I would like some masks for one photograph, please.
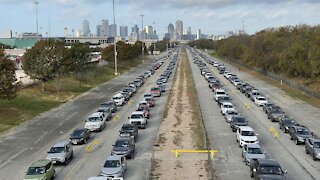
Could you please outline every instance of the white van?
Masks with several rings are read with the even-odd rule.
[[[125,102],[125,97],[120,93],[118,93],[114,95],[112,99],[116,104],[118,106],[122,106]]]
[[[216,89],[214,93],[214,98],[217,102],[218,100],[218,98],[222,96],[226,96],[227,95],[225,91],[222,89]]]
[[[96,112],[94,113],[88,117],[88,118],[85,123],[85,128],[90,130],[91,131],[101,131],[106,125],[106,117],[104,113],[102,112]]]

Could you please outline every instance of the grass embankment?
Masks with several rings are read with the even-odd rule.
[[[20,90],[16,99],[12,100],[13,101],[0,100],[0,134],[32,118],[41,113],[49,110],[60,105],[93,88],[102,83],[106,82],[114,77],[114,64],[110,63],[109,65],[103,66],[98,66],[92,67],[85,73],[81,76],[82,80],[81,87],[79,81],[73,76],[66,77],[62,79],[61,90],[58,97],[53,81],[47,82],[45,85],[45,92],[42,92],[41,87],[41,83],[36,83]],[[118,63],[118,71],[122,73],[137,65],[141,63],[140,59],[135,61],[127,62],[127,61]]]
[[[320,99],[308,95],[304,92],[298,89],[293,88],[283,83],[282,85],[281,82],[273,79],[260,73],[249,68],[241,65],[232,61],[227,60],[228,63],[237,68],[241,68],[241,71],[244,71],[253,76],[270,84],[284,91],[292,98],[301,100],[316,107],[320,108]],[[214,53],[210,53],[211,56],[218,58],[224,61],[226,61],[225,60]]]

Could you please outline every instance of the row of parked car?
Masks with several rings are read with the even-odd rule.
[[[99,176],[115,179],[113,178],[123,178],[127,169],[127,165],[126,160],[128,158],[133,159],[136,152],[136,144],[135,144],[138,140],[138,135],[139,129],[143,129],[147,128],[148,120],[151,115],[151,108],[156,107],[156,102],[155,98],[160,97],[165,90],[165,84],[170,77],[171,73],[172,73],[178,57],[178,53],[172,53],[174,54],[166,70],[162,73],[155,86],[151,88],[149,93],[144,94],[142,99],[138,102],[136,110],[128,117],[129,123],[123,125],[119,132],[119,137],[114,144],[111,152],[111,156],[108,157],[103,165]],[[100,177],[93,177],[89,180],[97,179]],[[156,67],[158,68],[162,65],[162,61],[161,63]],[[166,75],[165,80],[163,79],[163,75]]]
[[[221,113],[224,117],[227,123],[229,123],[232,131],[236,133],[236,140],[239,144],[242,149],[242,156],[246,164],[250,166],[250,175],[256,179],[285,179],[284,175],[287,171],[282,170],[281,166],[276,160],[267,158],[263,149],[259,143],[258,135],[253,128],[248,125],[248,122],[244,116],[240,115],[236,108],[233,104],[230,97],[223,88],[222,84],[213,74],[211,70],[207,67],[207,63],[214,65],[217,69],[220,74],[228,73],[224,65],[213,61],[203,54],[193,49],[189,49],[192,53],[193,57],[193,62],[198,65],[201,73],[208,82],[209,88],[212,89],[214,98],[220,108]],[[236,76],[231,76],[230,74],[226,78],[233,84],[237,86],[241,81],[236,80]],[[206,60],[208,62],[206,63],[198,59],[199,56]]]
[[[123,90],[115,93],[113,97],[100,105],[100,107],[85,120],[84,128],[78,128],[73,130],[68,140],[60,140],[53,145],[47,152],[47,158],[33,162],[26,172],[24,179],[54,179],[56,175],[54,164],[61,164],[66,165],[74,158],[73,145],[86,144],[90,139],[92,132],[101,132],[107,125],[106,121],[110,121],[120,107],[126,104],[134,95],[141,86],[145,83],[148,78],[152,76],[155,72],[174,52],[170,52],[167,57],[155,60],[155,61],[151,68],[135,79],[123,88]],[[134,120],[134,112],[129,119],[129,123],[123,125],[120,131],[119,139],[117,139],[114,145],[110,156],[106,161],[101,170],[100,176],[107,176],[112,178],[117,177],[122,177],[124,172],[123,170],[119,172],[118,169],[126,169],[126,157],[134,158],[135,150],[134,146],[138,136],[138,125]],[[139,113],[143,113],[143,117],[150,118],[149,107],[154,106],[155,100],[151,94],[146,96],[145,94],[144,101],[140,102],[139,106],[136,112]]]

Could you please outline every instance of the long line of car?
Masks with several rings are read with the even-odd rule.
[[[264,151],[260,144],[259,145],[258,135],[252,127],[248,126],[248,122],[244,116],[240,115],[236,109],[236,107],[232,104],[230,96],[227,95],[226,91],[222,88],[222,84],[213,74],[210,69],[206,67],[207,64],[198,59],[198,55],[199,56],[206,60],[210,64],[214,65],[218,70],[221,75],[225,73],[225,77],[234,85],[239,87],[242,83],[235,75],[227,71],[225,66],[216,62],[211,61],[209,58],[195,50],[190,48],[193,58],[193,62],[197,64],[202,74],[207,81],[210,89],[212,89],[214,98],[221,110],[221,114],[225,117],[227,123],[230,123],[230,126],[233,132],[236,132],[236,140],[242,148],[242,157],[244,158],[244,162],[248,165],[250,165],[250,175],[256,179],[277,178],[284,179],[286,171],[282,171],[281,167],[277,161],[272,159],[267,159]],[[256,103],[259,106],[263,105],[262,98],[260,102],[257,98]],[[262,96],[257,95],[257,97],[262,97]]]
[[[165,84],[173,71],[177,60],[179,51],[172,51],[166,57],[156,60],[152,68],[148,70],[128,84],[122,91],[115,93],[113,97],[100,105],[96,112],[92,113],[85,121],[84,128],[74,129],[68,140],[59,140],[53,145],[47,153],[46,159],[42,159],[34,162],[28,169],[24,178],[25,179],[55,179],[56,173],[53,164],[60,164],[67,165],[74,156],[72,146],[76,145],[85,144],[89,141],[92,132],[101,132],[107,125],[107,121],[110,121],[115,115],[119,107],[125,105],[143,85],[149,77],[151,77],[160,66],[167,60],[171,59],[170,63],[166,70],[162,73],[155,86],[151,88],[150,93],[144,95],[143,99],[137,106],[137,110],[128,117],[129,121],[127,124],[124,124],[119,132],[119,137],[114,144],[110,155],[102,166],[99,176],[103,176],[89,178],[90,180],[95,179],[102,179],[123,178],[126,168],[126,158],[130,158],[133,159],[135,154],[135,143],[138,139],[138,128],[147,128],[147,120],[150,116],[150,108],[155,106],[155,97],[160,97],[161,93],[165,92],[166,88]]]
[[[194,55],[194,61],[199,67],[202,74],[207,79],[209,86],[214,92],[214,96],[220,107],[222,112],[233,131],[237,131],[237,135],[236,135],[239,145],[243,147],[243,152],[242,154],[247,164],[250,165],[250,175],[256,179],[265,179],[265,177],[275,176],[279,176],[284,179],[285,178],[284,173],[287,171],[270,171],[264,171],[266,169],[264,166],[271,164],[275,165],[281,169],[278,163],[274,160],[267,160],[259,143],[257,136],[254,132],[253,128],[249,127],[246,119],[238,113],[230,98],[222,88],[222,84],[215,78],[210,70],[206,67],[206,63],[201,61]],[[242,81],[233,73],[227,70],[223,63],[212,60],[205,55],[198,51],[192,50],[193,54],[202,57],[207,63],[212,65],[217,68],[219,74],[223,74],[225,78],[259,107],[263,107],[263,111],[267,114],[268,119],[272,122],[279,122],[279,128],[290,135],[290,139],[294,141],[296,145],[305,144],[305,152],[313,157],[313,160],[320,160],[320,139],[316,136],[306,127],[297,123],[294,119],[289,117],[281,108],[274,103],[270,102],[268,98],[268,94],[264,95],[256,88],[248,83]],[[241,134],[247,135],[245,137]],[[264,167],[262,171],[261,167]]]

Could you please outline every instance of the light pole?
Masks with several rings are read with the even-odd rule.
[[[37,42],[39,39],[38,25],[38,8],[39,0],[35,0],[34,2],[36,7],[36,23],[37,37]]]
[[[144,15],[140,15],[142,20],[141,34],[142,48],[142,55],[144,59],[144,41],[143,43],[144,38],[144,34],[143,25],[143,21]]]
[[[156,46],[156,40],[155,36],[156,38],[155,29],[155,22],[153,22],[153,27],[154,25],[153,29],[154,33],[153,32],[154,36],[154,45],[153,54],[155,57],[155,52],[156,48],[155,50]]]
[[[116,37],[114,37],[114,52],[115,66],[115,75],[117,76],[118,75],[117,64],[117,52],[116,41]],[[115,11],[114,4],[114,0],[113,1],[113,19],[114,25],[114,27],[116,23],[115,20]]]

